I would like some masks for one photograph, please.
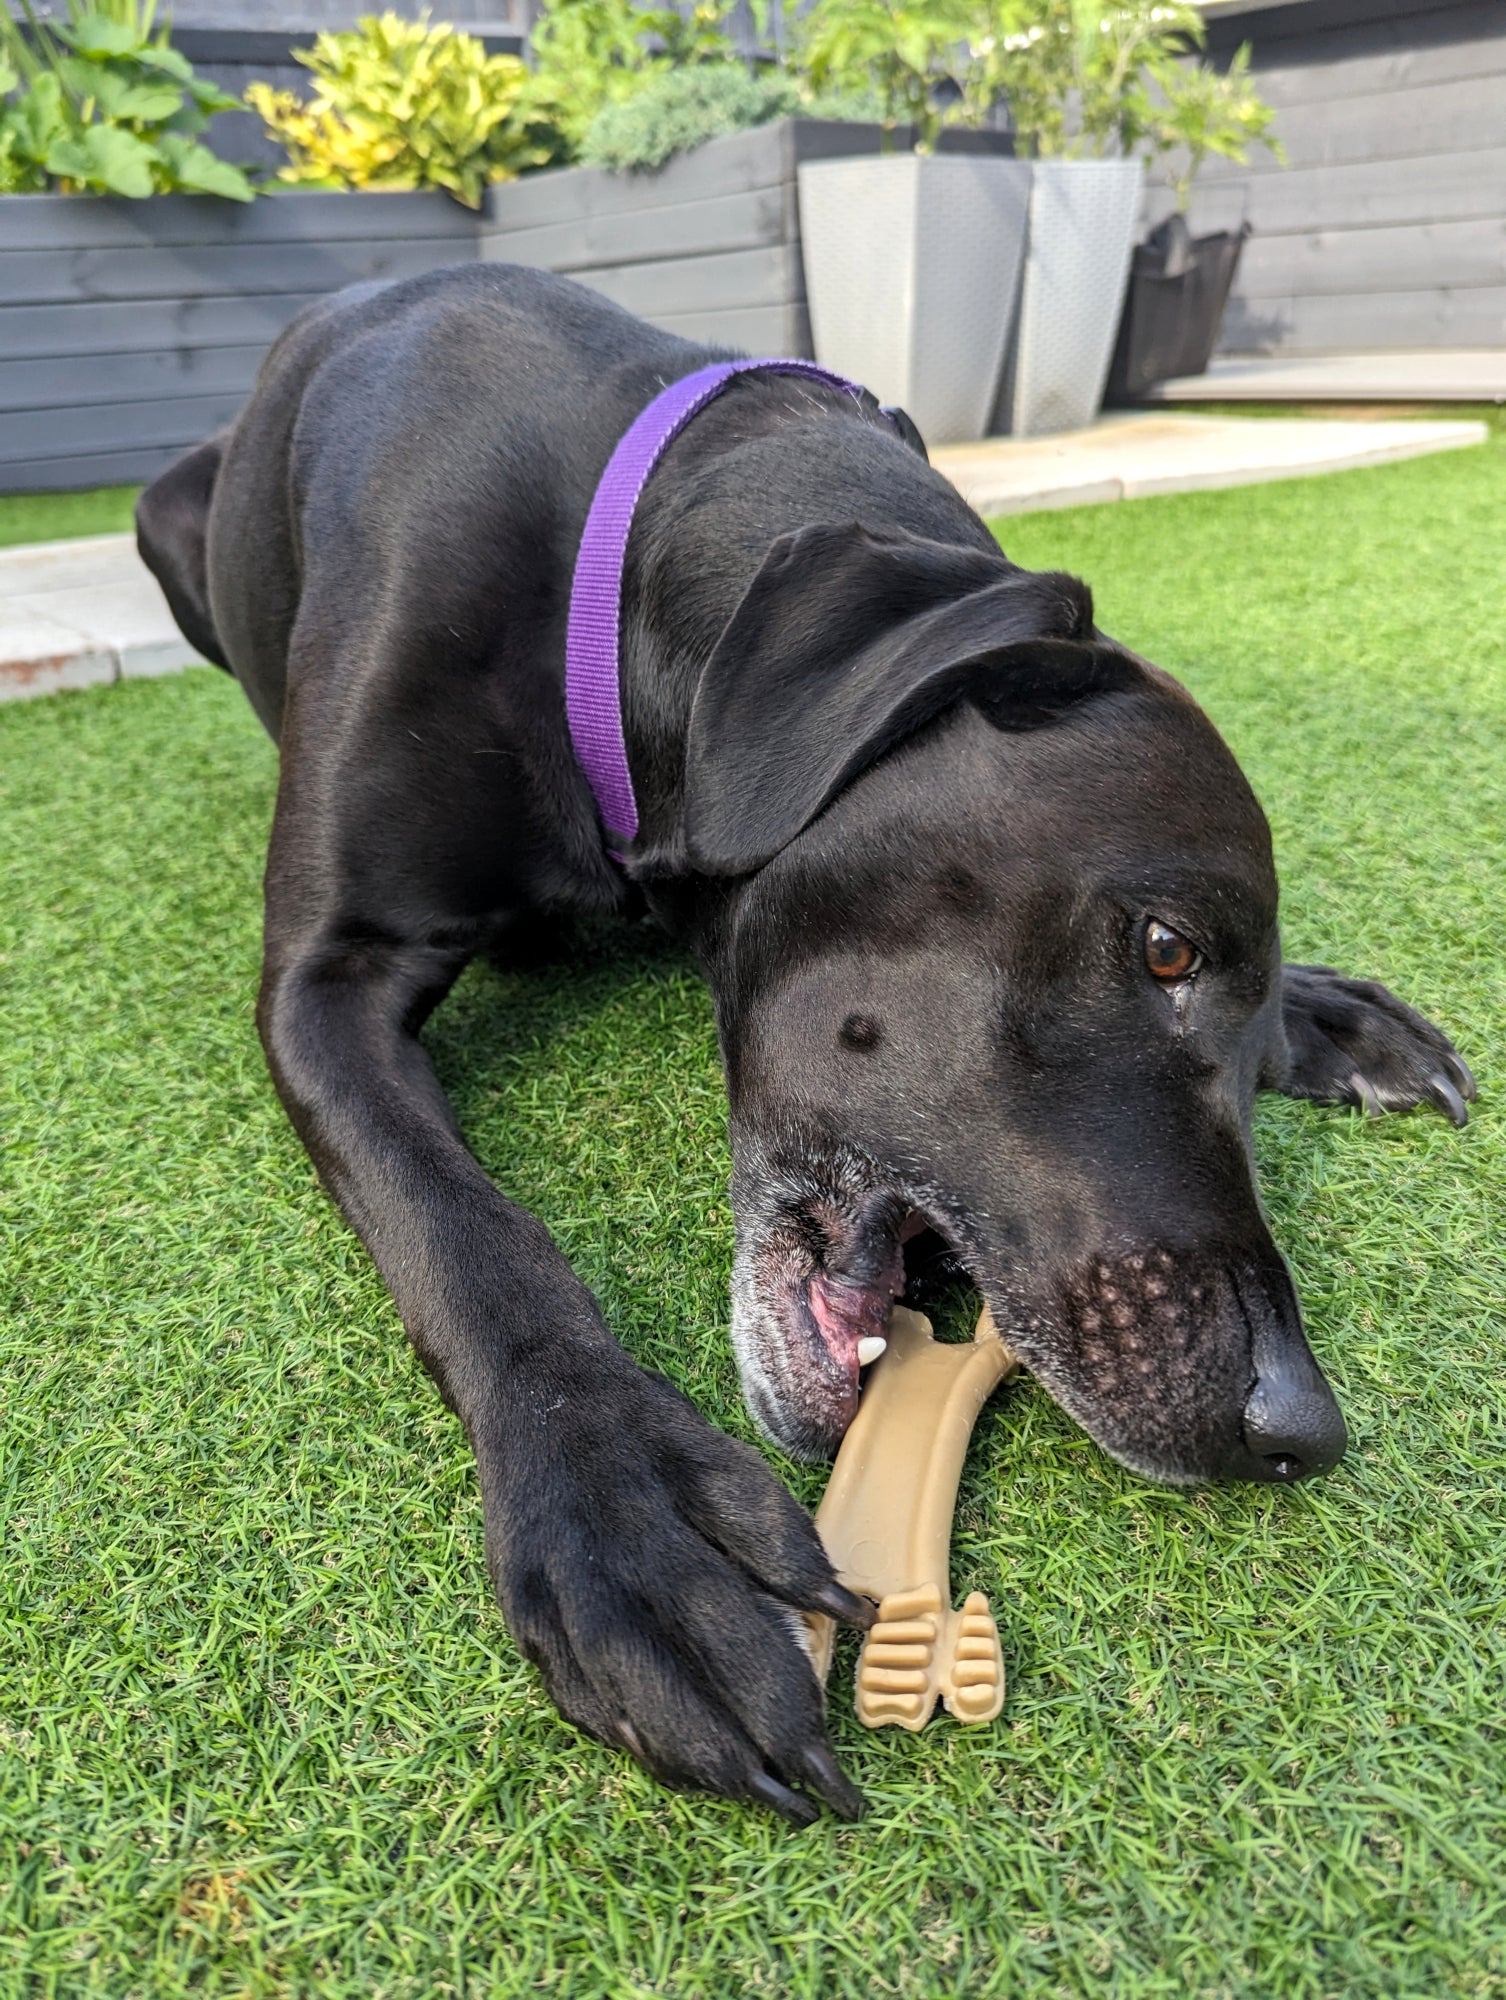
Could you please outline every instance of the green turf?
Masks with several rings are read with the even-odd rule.
[[[141,489],[137,486],[115,486],[75,492],[30,494],[0,494],[0,547],[129,531],[133,526],[133,506]]]
[[[274,759],[231,683],[210,671],[12,707],[2,716],[6,1258],[0,1447],[0,1996],[624,1996],[1117,1995],[1304,2000],[1506,1993],[1506,1627],[1501,910],[1506,878],[1506,675],[1500,620],[1506,445],[1374,471],[1011,521],[1010,552],[1090,576],[1105,626],[1187,677],[1242,756],[1276,824],[1290,950],[1381,975],[1448,1023],[1479,1070],[1485,1099],[1464,1135],[1432,1115],[1380,1122],[1272,1101],[1257,1129],[1269,1203],[1354,1437],[1343,1467],[1312,1489],[1158,1491],[1114,1467],[1030,1384],[985,1418],[965,1478],[955,1573],[996,1593],[1011,1683],[996,1727],[864,1734],[838,1686],[836,1734],[874,1809],[863,1827],[792,1834],[755,1812],[670,1794],[556,1721],[486,1594],[473,1472],[460,1434],[414,1363],[364,1254],[323,1198],[266,1082],[252,1027],[261,856]],[[714,1419],[748,1436],[724,1335],[730,1240],[722,1102],[709,1004],[684,962],[663,947],[528,976],[473,972],[430,1030],[435,1058],[488,1168],[546,1217],[635,1351],[685,1384]],[[782,1464],[808,1500],[820,1480]]]

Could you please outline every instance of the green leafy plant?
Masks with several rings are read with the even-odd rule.
[[[486,186],[550,158],[550,147],[533,139],[515,116],[528,74],[516,57],[488,54],[480,40],[444,24],[430,25],[426,14],[416,23],[388,14],[363,17],[352,31],[320,32],[311,48],[294,52],[316,79],[310,102],[258,82],[248,89],[247,102],[259,112],[269,133],[287,149],[290,163],[278,176],[288,183],[335,188],[442,188],[474,208]]]
[[[241,169],[216,157],[198,138],[214,112],[237,108],[241,102],[195,74],[187,60],[170,46],[168,28],[154,28],[155,0],[70,0],[67,21],[44,24],[37,19],[28,0],[21,0],[24,27],[0,8],[0,192],[102,192],[135,198],[168,191],[206,193],[249,202],[256,192]]]
[[[944,123],[980,122],[974,115],[982,92],[969,73],[976,66],[969,45],[977,14],[976,0],[815,0],[807,13],[788,24],[794,64],[813,92],[866,93],[876,100],[880,120],[888,130],[907,124],[915,129],[917,151],[932,151]]]
[[[1185,207],[1192,177],[1210,152],[1241,160],[1258,140],[1280,155],[1279,143],[1267,135],[1275,113],[1259,99],[1249,80],[1249,46],[1241,49],[1225,75],[1196,57],[1207,39],[1200,12],[1182,0],[978,0],[967,63],[958,70],[968,113],[977,114],[1002,96],[1007,99],[1020,148],[1043,158],[1147,152],[1158,156],[1185,147],[1189,165],[1176,179],[1180,205]]]
[[[685,16],[673,5],[646,7],[629,0],[550,0],[530,37],[533,65],[517,111],[518,124],[536,146],[547,149],[551,165],[581,159],[588,135],[598,116],[609,106],[623,105],[679,68],[732,65],[737,52],[727,30],[731,0],[702,0]]]
[[[1250,44],[1242,44],[1224,74],[1205,63],[1183,69],[1171,91],[1167,92],[1152,132],[1155,151],[1174,155],[1179,165],[1169,178],[1177,199],[1178,212],[1186,213],[1195,176],[1210,153],[1243,162],[1252,143],[1261,143],[1283,164],[1286,156],[1279,140],[1269,134],[1276,113],[1256,93],[1249,80]]]
[[[1192,178],[1210,152],[1240,160],[1257,140],[1282,156],[1269,130],[1275,113],[1259,99],[1250,81],[1248,47],[1222,73],[1196,58],[1206,39],[1201,14],[1185,0],[817,0],[802,17],[787,18],[781,0],[762,0],[760,27],[780,47],[788,40],[797,73],[814,88],[869,88],[878,98],[886,126],[913,125],[918,150],[931,150],[945,125],[984,126],[1001,100],[1008,104],[1019,150],[1042,157],[1177,152],[1187,164],[1172,182],[1184,207]]]

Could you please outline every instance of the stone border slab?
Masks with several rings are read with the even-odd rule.
[[[1434,452],[1482,444],[1489,434],[1484,423],[1463,420],[1354,422],[1343,420],[1221,418],[1162,414],[1110,417],[1085,430],[1039,439],[989,439],[976,444],[936,449],[931,458],[979,513],[998,516],[1179,492],[1225,488],[1384,464]]]
[[[178,633],[160,588],[137,555],[134,536],[126,534],[0,549],[0,700],[21,698],[141,676],[175,672],[201,659]]]
[[[996,439],[935,450],[932,460],[981,514],[997,516],[1164,493],[1241,485],[1371,465],[1482,443],[1488,432],[1479,422],[1365,422],[1220,418],[1161,414],[1111,418],[1083,431],[1042,439]],[[175,627],[159,586],[141,562],[131,534],[0,549],[0,699],[19,698],[178,670],[200,660]]]
[[[1204,375],[1163,381],[1147,392],[1146,401],[1156,403],[1215,401],[1412,402],[1506,402],[1506,348],[1291,356],[1227,355],[1215,358]]]

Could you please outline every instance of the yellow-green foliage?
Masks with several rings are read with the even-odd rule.
[[[317,87],[309,103],[260,83],[251,85],[246,97],[290,157],[279,178],[297,184],[344,188],[443,188],[475,208],[487,183],[510,179],[545,156],[511,118],[528,72],[514,56],[488,55],[481,41],[443,24],[405,21],[391,13],[361,18],[351,32],[320,32],[312,49],[296,51],[297,59],[313,72]]]

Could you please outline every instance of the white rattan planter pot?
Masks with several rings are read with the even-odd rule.
[[[1041,435],[1079,428],[1092,422],[1101,404],[1126,288],[1140,211],[1144,164],[1138,160],[1036,160],[1030,205],[1029,237],[1014,333],[992,429],[1016,435]]]
[[[940,444],[982,438],[996,398],[1019,283],[1032,171],[1030,163],[994,156],[906,154],[802,163],[798,171],[802,249],[814,347],[820,363],[858,380],[883,401],[901,404],[929,442]]]

